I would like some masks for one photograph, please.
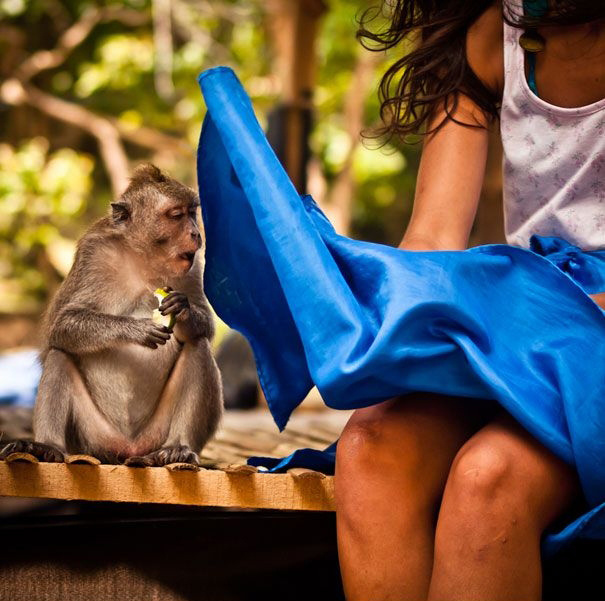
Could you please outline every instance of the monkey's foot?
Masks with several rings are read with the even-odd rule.
[[[35,457],[40,461],[45,462],[64,462],[64,453],[54,446],[37,442],[24,440],[18,440],[7,444],[0,451],[0,460],[3,460],[13,453],[27,453]]]
[[[168,446],[143,456],[137,456],[129,457],[125,462],[126,465],[137,467],[162,467],[174,463],[185,463],[197,466],[201,465],[199,455],[186,446]]]

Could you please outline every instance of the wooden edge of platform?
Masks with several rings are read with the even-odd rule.
[[[323,479],[327,477],[326,475],[320,472],[311,469],[305,468],[292,468],[286,471],[290,475],[294,478],[299,480],[318,479]]]
[[[65,464],[76,464],[99,465],[101,463],[99,459],[90,455],[80,454],[74,454],[70,455],[65,455]],[[10,456],[6,458],[9,460]]]
[[[136,468],[120,465],[96,465],[89,463],[58,463],[30,462],[28,457],[20,460],[0,461],[0,496],[81,500],[171,504],[222,507],[290,510],[333,511],[333,478],[307,469],[304,474],[298,473],[275,474],[259,473],[249,466],[230,466],[230,470],[210,469],[193,470],[178,466]]]
[[[32,464],[36,464],[40,462],[35,456],[28,453],[22,452],[14,452],[6,457],[6,462],[10,463],[15,462],[24,462]]]

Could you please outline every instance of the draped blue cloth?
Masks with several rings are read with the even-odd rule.
[[[339,236],[310,196],[299,196],[266,140],[245,92],[231,69],[220,67],[201,73],[199,80],[208,111],[202,129],[198,155],[198,179],[206,236],[205,292],[220,318],[246,336],[254,350],[260,382],[277,425],[283,429],[289,417],[315,383],[327,405],[341,410],[365,407],[404,393],[423,391],[497,402],[546,447],[577,469],[586,501],[586,513],[572,516],[560,532],[550,534],[544,543],[550,553],[575,536],[605,538],[605,314],[587,295],[605,290],[605,251],[585,252],[558,238],[533,237],[531,250],[505,245],[487,245],[463,251],[425,252],[408,251]],[[324,451],[301,450],[282,461],[257,459],[255,463],[277,470],[300,465],[333,470],[335,445]]]

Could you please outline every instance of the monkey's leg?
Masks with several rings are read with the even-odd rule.
[[[35,404],[33,420],[34,424],[34,441],[16,441],[5,446],[0,453],[0,459],[14,452],[25,452],[33,455],[42,461],[51,462],[63,462],[66,449],[66,433],[70,411],[70,405],[73,395],[69,393],[73,385],[64,364],[70,359],[63,353],[52,349],[48,354],[44,364]]]
[[[219,372],[211,352],[208,339],[201,338],[193,343],[185,344],[178,357],[162,393],[156,412],[148,425],[135,444],[146,445],[152,440],[162,440],[161,448],[142,457],[133,457],[125,462],[131,465],[146,465],[161,466],[178,462],[199,464],[198,453],[216,429],[222,413],[222,387]]]
[[[51,349],[46,357],[35,406],[33,424],[35,442],[50,446],[65,452],[83,452],[95,454],[106,460],[124,451],[128,444],[124,437],[113,428],[99,411],[92,399],[79,370],[70,356],[56,349]]]

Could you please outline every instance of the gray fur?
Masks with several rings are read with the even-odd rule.
[[[128,189],[112,208],[112,214],[96,222],[80,240],[73,267],[47,310],[44,323],[44,343],[41,355],[43,371],[34,412],[34,439],[68,453],[91,453],[107,461],[120,461],[134,457],[145,465],[162,465],[167,462],[183,460],[196,462],[198,453],[216,430],[222,411],[222,385],[210,344],[214,333],[211,312],[202,287],[202,251],[197,251],[190,270],[182,266],[186,259],[178,259],[179,253],[196,251],[201,245],[198,220],[192,213],[199,202],[194,192],[149,165],[136,170]],[[151,313],[158,305],[152,292],[163,285],[184,294],[173,294],[171,303],[177,319],[173,333],[151,321]],[[190,212],[180,223],[166,216],[172,207],[188,207]]]

